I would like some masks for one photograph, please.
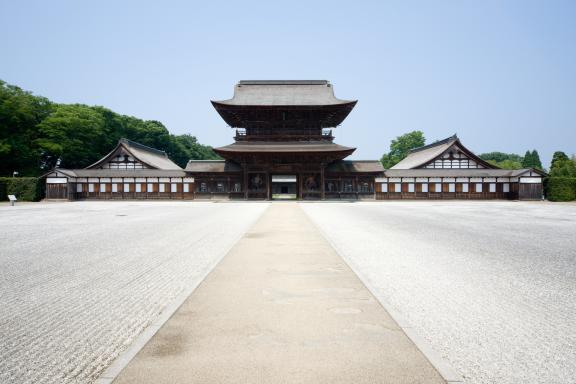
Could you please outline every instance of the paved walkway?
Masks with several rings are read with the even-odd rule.
[[[259,220],[121,373],[114,383],[203,383],[443,383],[441,377],[327,242],[295,202],[271,205]]]

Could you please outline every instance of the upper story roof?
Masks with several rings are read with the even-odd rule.
[[[334,105],[352,103],[356,103],[356,101],[348,100],[342,100],[335,97],[333,88],[329,81],[325,80],[242,80],[234,87],[234,95],[232,99],[212,102],[217,104],[243,106],[313,106]]]
[[[165,152],[124,138],[121,138],[114,149],[100,160],[85,169],[92,169],[103,168],[108,163],[112,162],[113,159],[119,155],[125,153],[133,157],[137,161],[142,163],[145,168],[168,170],[179,170],[183,169],[170,160]]]
[[[417,148],[411,150],[407,157],[392,167],[392,169],[434,168],[434,162],[438,160],[450,159],[451,162],[455,157],[458,161],[465,160],[476,165],[471,168],[498,169],[498,167],[491,164],[480,158],[471,151],[464,147],[457,136],[458,135],[454,135],[445,139]],[[451,166],[447,168],[455,168]]]
[[[230,127],[237,128],[263,128],[286,129],[301,128],[312,129],[331,128],[340,125],[352,110],[357,102],[356,100],[342,100],[335,97],[332,85],[327,80],[242,80],[235,86],[233,98],[219,101],[212,101],[213,106]]]

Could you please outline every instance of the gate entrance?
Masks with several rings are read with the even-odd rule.
[[[297,199],[297,179],[296,175],[272,175],[272,181],[271,185],[272,191],[272,200],[293,200]]]

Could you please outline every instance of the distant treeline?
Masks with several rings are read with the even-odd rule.
[[[481,158],[492,164],[504,169],[513,169],[532,168],[544,170],[538,153],[535,149],[531,151],[526,151],[525,155],[521,156],[517,154],[513,154],[498,152],[493,152],[481,154],[478,156]]]
[[[15,170],[21,176],[36,176],[56,166],[68,168],[83,168],[95,162],[114,148],[119,138],[126,138],[165,151],[174,162],[184,168],[189,159],[218,159],[211,147],[199,144],[194,136],[188,134],[172,135],[161,122],[143,120],[129,116],[121,115],[103,107],[77,104],[56,104],[46,98],[34,95],[15,86],[9,85],[0,80],[0,176],[11,176]]]

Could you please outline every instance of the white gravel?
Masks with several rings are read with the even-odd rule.
[[[0,206],[0,383],[91,383],[131,341],[180,293],[195,286],[262,213],[268,204],[262,203],[153,202],[80,202],[52,204],[21,204],[16,207]]]
[[[576,205],[520,202],[427,202],[330,203],[300,204],[343,256],[385,305],[398,312],[443,356],[464,376],[466,383],[555,383],[559,384],[576,383]]]

